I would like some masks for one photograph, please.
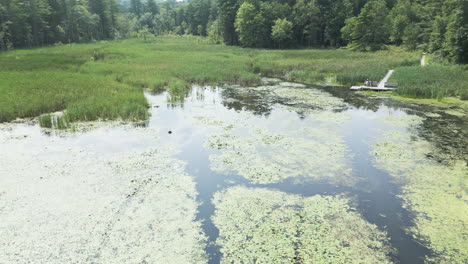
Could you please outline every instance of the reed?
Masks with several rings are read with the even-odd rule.
[[[372,53],[366,53],[326,49],[282,50],[245,49],[238,47],[210,44],[205,38],[164,36],[147,41],[136,39],[85,44],[75,44],[41,48],[10,51],[0,54],[0,122],[10,121],[18,117],[33,117],[57,111],[64,111],[66,122],[85,121],[104,119],[143,120],[148,117],[147,104],[143,94],[143,89],[159,90],[168,89],[179,96],[193,83],[214,85],[237,84],[248,86],[260,84],[260,76],[279,77],[289,76],[291,80],[306,83],[322,82],[326,76],[335,76],[338,82],[345,85],[352,85],[364,82],[367,78],[375,80],[381,79],[388,69],[396,69],[395,80],[402,84],[397,93],[418,97],[468,96],[466,90],[466,69],[459,66],[430,66],[423,69],[415,66],[419,64],[419,55],[398,50],[391,50]]]

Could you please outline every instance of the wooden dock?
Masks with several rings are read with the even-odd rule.
[[[378,91],[392,91],[396,89],[396,88],[385,87],[381,88],[377,87],[363,86],[353,86],[349,89],[357,91],[369,90]]]
[[[394,70],[389,70],[389,71],[385,77],[379,82],[377,86],[353,86],[350,88],[351,90],[360,91],[364,90],[381,91],[392,91],[396,89],[395,87],[399,85],[396,83],[389,83],[388,81],[392,74],[393,74]]]

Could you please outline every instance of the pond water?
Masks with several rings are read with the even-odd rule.
[[[18,250],[29,248],[34,254],[15,260],[24,260],[39,256],[51,260],[43,252],[49,250],[55,259],[68,259],[56,255],[68,255],[67,250],[74,251],[72,259],[102,260],[107,256],[120,256],[115,262],[140,258],[149,262],[166,259],[182,262],[215,263],[237,261],[253,262],[253,258],[268,264],[270,251],[285,252],[280,258],[286,263],[304,262],[312,256],[303,256],[297,248],[286,258],[288,246],[255,240],[272,234],[256,233],[275,214],[279,213],[277,225],[281,227],[278,236],[291,246],[304,245],[307,252],[308,228],[323,228],[312,221],[308,223],[304,218],[317,216],[306,209],[312,203],[336,210],[336,214],[325,214],[321,221],[331,218],[332,226],[346,230],[331,237],[340,241],[339,252],[346,248],[357,251],[343,257],[348,263],[382,253],[386,262],[424,263],[424,259],[435,254],[424,240],[416,239],[413,232],[415,213],[408,209],[402,196],[402,181],[396,181],[388,171],[376,165],[373,146],[390,131],[411,134],[430,142],[438,151],[432,158],[442,162],[456,156],[466,156],[465,143],[453,139],[466,139],[464,124],[459,117],[425,107],[409,106],[383,98],[368,98],[337,88],[319,88],[265,79],[265,86],[255,88],[194,86],[182,102],[169,103],[170,93],[146,94],[152,115],[146,124],[136,127],[115,123],[74,133],[41,130],[36,124],[4,125],[0,131],[2,148],[2,175],[14,175],[0,179],[0,213],[6,221],[0,225],[0,234],[7,236],[0,244],[8,253],[3,257],[10,261]],[[83,234],[74,249],[58,246],[38,246],[33,243],[48,237],[47,220],[36,219],[29,224],[39,224],[38,232],[33,227],[23,230],[8,222],[29,216],[28,210],[39,210],[45,219],[55,214],[50,223],[64,226],[55,231],[59,242],[74,236],[66,231],[85,222],[94,227],[79,228]],[[73,213],[64,208],[58,212],[50,208],[60,203],[61,196],[71,208],[83,208],[82,215],[98,210],[94,219],[73,220]],[[69,186],[60,180],[43,184],[54,173],[87,180]],[[157,231],[155,236],[169,236],[162,241],[145,235],[155,228],[151,222],[176,227]],[[32,242],[14,246],[4,240],[27,239],[27,235],[11,235],[12,231],[29,233]],[[144,160],[132,159],[150,149],[159,149],[158,153]],[[94,247],[82,248],[88,236],[97,234],[102,237],[91,243]],[[166,190],[154,182],[166,182],[171,197],[155,198]],[[161,179],[150,176],[152,170],[161,170],[167,177]],[[241,225],[252,221],[261,221],[251,230]],[[293,215],[302,215],[297,223],[294,217],[280,214],[291,209]],[[296,224],[290,237],[288,226],[281,226],[284,222]],[[172,179],[186,183],[173,186],[170,177],[185,177]],[[148,247],[147,251],[127,250],[134,247]],[[173,251],[172,247],[181,247],[179,251],[166,255],[164,251]],[[363,228],[346,234],[352,225]],[[418,126],[408,126],[405,122],[414,119]],[[14,188],[24,188],[29,191],[13,193]],[[153,214],[164,214],[159,217],[147,216],[148,210]],[[357,234],[363,242],[348,238]],[[64,222],[58,219],[62,215],[71,218]],[[249,240],[258,242],[259,247],[249,245]],[[76,188],[87,188],[88,192],[78,192]],[[181,233],[177,240],[170,237]],[[90,199],[87,203],[75,199]],[[156,248],[160,255],[153,257]],[[131,242],[121,245],[123,239]],[[366,253],[361,247],[372,250]],[[22,172],[12,172],[20,167]],[[99,174],[102,179],[92,179]],[[324,236],[332,231],[323,231]]]

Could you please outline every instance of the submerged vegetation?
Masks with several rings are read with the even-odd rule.
[[[216,210],[212,220],[221,233],[216,243],[222,246],[221,251],[223,255],[221,263],[367,263],[392,263],[388,256],[391,251],[386,234],[373,225],[367,222],[348,205],[349,201],[345,198],[316,196],[306,198],[296,195],[260,188],[249,188],[238,186],[216,193],[213,199]]]
[[[436,256],[429,259],[430,263],[455,263],[460,264],[468,262],[468,256],[466,232],[466,224],[468,220],[468,198],[466,193],[468,174],[468,168],[464,160],[444,160],[444,157],[437,157],[444,162],[438,162],[429,158],[438,156],[436,149],[428,142],[414,135],[408,131],[400,131],[401,127],[408,129],[414,128],[422,122],[422,118],[408,118],[404,119],[392,120],[386,119],[384,122],[398,126],[400,129],[391,130],[380,137],[374,145],[372,153],[375,157],[376,166],[389,172],[398,182],[403,183],[403,192],[401,196],[405,202],[405,206],[416,213],[415,226],[411,231],[422,241],[427,241],[431,249],[435,252]]]

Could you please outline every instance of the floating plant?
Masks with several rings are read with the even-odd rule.
[[[324,128],[317,129],[313,128],[307,128],[294,131],[298,136],[271,133],[266,130],[251,128],[250,130],[237,134],[235,129],[228,130],[211,136],[204,146],[220,151],[219,154],[210,155],[211,169],[223,173],[235,172],[254,183],[266,184],[271,183],[276,183],[288,178],[301,177],[305,180],[320,181],[326,181],[337,184],[353,184],[358,180],[352,176],[350,165],[346,160],[350,155],[342,138],[331,130]]]
[[[468,222],[468,197],[466,192],[468,176],[468,168],[465,162],[453,160],[447,161],[443,164],[429,158],[433,156],[436,150],[430,143],[408,132],[390,131],[380,137],[373,146],[372,154],[374,155],[376,166],[387,171],[399,182],[403,184],[401,197],[404,201],[404,206],[415,212],[414,226],[411,230],[413,234],[421,240],[427,242],[429,247],[437,254],[427,259],[429,263],[468,263],[468,238],[466,234],[466,226]],[[406,123],[406,129],[416,126],[421,121],[414,118],[411,123],[403,119],[395,124],[400,125]]]
[[[391,252],[386,234],[380,230],[374,225],[367,222],[348,205],[349,199],[331,196],[316,196],[305,198],[297,195],[266,189],[237,186],[215,194],[213,201],[216,209],[212,219],[220,233],[217,243],[221,247],[222,257],[221,263],[349,263],[392,263],[388,256]]]

